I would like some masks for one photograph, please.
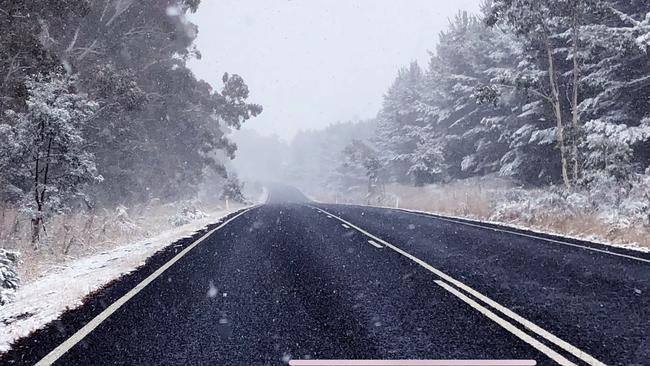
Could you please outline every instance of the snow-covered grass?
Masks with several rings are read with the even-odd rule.
[[[3,245],[8,246],[6,240],[13,237],[13,247],[7,249],[18,250],[23,253],[18,269],[22,277],[22,284],[13,295],[13,301],[0,307],[0,352],[7,351],[13,341],[24,336],[56,319],[67,309],[79,306],[84,297],[122,275],[130,272],[142,265],[153,254],[181,238],[190,236],[198,230],[241,207],[231,204],[228,210],[218,206],[187,209],[187,203],[165,205],[155,204],[129,209],[120,206],[113,212],[108,212],[101,216],[72,215],[68,217],[60,217],[49,225],[55,231],[48,234],[52,240],[37,251],[32,250],[29,241],[25,239],[20,230],[12,235],[7,234],[6,220],[2,225]],[[14,222],[15,214],[7,214],[3,217],[10,223]],[[193,217],[179,219],[183,212],[191,212]],[[55,224],[64,225],[65,222],[69,227],[56,230]],[[79,239],[70,245],[69,238],[76,235]],[[202,212],[201,218],[197,218],[196,211]],[[170,221],[176,223],[183,221],[183,225],[174,225]],[[82,235],[91,235],[82,241]]]
[[[575,192],[566,192],[559,188],[549,187],[534,189],[517,188],[511,181],[492,177],[487,178],[462,180],[442,185],[432,185],[421,187],[415,187],[396,184],[388,185],[383,200],[369,199],[362,193],[341,195],[335,194],[312,193],[318,200],[328,202],[367,204],[379,206],[397,207],[451,216],[467,218],[569,237],[650,252],[650,228],[648,224],[648,181],[641,181],[626,194],[616,193],[614,186]]]
[[[139,204],[132,207],[118,206],[110,209],[106,208],[83,212],[58,215],[45,221],[46,229],[39,244],[36,251],[30,241],[30,220],[14,209],[3,209],[0,218],[0,248],[20,252],[19,275],[23,283],[31,281],[53,266],[62,265],[73,260],[118,246],[157,235],[165,229],[189,223],[209,213],[224,211],[225,205],[218,203],[210,205],[186,201],[164,204],[155,200],[147,204]]]

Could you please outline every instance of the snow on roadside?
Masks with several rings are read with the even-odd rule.
[[[46,325],[57,318],[69,308],[73,309],[81,305],[84,297],[112,281],[144,264],[146,260],[161,249],[182,238],[191,236],[209,224],[216,222],[222,217],[237,209],[212,213],[202,219],[161,232],[160,235],[124,245],[116,248],[72,261],[63,266],[53,267],[39,278],[20,287],[14,294],[14,301],[0,308],[0,352],[7,352],[11,347],[11,343]]]
[[[650,247],[641,246],[637,243],[630,243],[626,244],[604,241],[596,235],[581,235],[577,234],[569,235],[550,229],[542,229],[535,227],[528,226],[513,222],[493,220],[487,220],[469,216],[461,216],[438,212],[434,212],[404,208],[397,208],[399,210],[415,213],[435,215],[446,218],[474,222],[477,224],[489,224],[502,226],[505,229],[511,228],[525,231],[532,235],[538,234],[545,235],[549,235],[570,240],[576,240],[589,242],[605,246],[609,246],[646,253],[650,253]],[[394,209],[396,208],[386,206],[372,206],[381,208]]]

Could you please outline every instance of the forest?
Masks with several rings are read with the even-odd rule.
[[[186,13],[196,10],[199,1],[121,0],[91,1],[3,1],[0,59],[1,92],[0,107],[0,178],[1,196],[3,204],[18,203],[34,217],[35,240],[41,217],[58,211],[71,204],[91,206],[97,204],[144,201],[154,197],[171,200],[193,193],[208,169],[226,178],[227,172],[217,153],[233,158],[237,147],[226,137],[228,129],[238,129],[245,121],[261,112],[261,106],[247,103],[248,87],[239,75],[223,74],[223,89],[215,90],[203,80],[197,80],[185,65],[188,58],[201,56],[192,44],[198,30],[185,17]]]
[[[414,63],[401,70],[385,97],[383,107],[378,116],[375,148],[380,159],[386,161],[387,175],[392,179],[417,185],[495,173],[532,185],[558,184],[568,189],[629,182],[646,168],[650,157],[646,142],[649,136],[650,65],[647,50],[650,40],[650,17],[648,4],[642,1],[580,0],[556,1],[497,1],[485,3],[482,14],[474,15],[460,13],[442,34],[428,66],[424,69]]]
[[[137,225],[125,210],[139,204],[170,203],[196,198],[205,177],[210,177],[212,193],[218,196],[226,186],[238,191],[240,185],[227,167],[237,149],[227,134],[262,112],[262,106],[248,102],[249,89],[240,75],[223,73],[221,86],[217,91],[205,81],[197,79],[187,65],[188,60],[202,56],[193,43],[199,29],[186,18],[199,7],[199,0],[176,1],[168,0],[1,0],[0,5],[0,157],[0,234],[3,262],[11,262],[8,249],[21,249],[26,241],[36,250],[67,255],[78,246],[108,239],[107,224],[131,232]],[[70,214],[77,214],[76,222],[69,221]],[[103,216],[103,225],[97,217]]]
[[[325,129],[300,132],[289,144],[271,140],[251,142],[250,136],[242,136],[242,145],[274,146],[285,155],[277,160],[279,176],[324,199],[394,206],[401,203],[420,209],[542,228],[604,241],[645,242],[648,232],[650,185],[650,105],[650,4],[641,0],[495,0],[483,2],[479,14],[460,11],[439,35],[427,66],[414,62],[401,68],[389,89],[384,93],[383,104],[376,117],[362,122],[335,123]]]

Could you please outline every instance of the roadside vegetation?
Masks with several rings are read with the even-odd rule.
[[[242,185],[229,168],[237,147],[227,135],[262,112],[262,107],[248,102],[249,89],[240,75],[223,73],[220,84],[214,87],[196,78],[187,65],[188,60],[201,57],[194,44],[198,29],[186,17],[199,7],[199,0],[120,0],[22,1],[0,0],[0,172],[0,284],[7,292],[16,288],[18,274],[27,282],[52,265],[62,265],[70,259],[149,236],[161,230],[201,218],[203,213],[220,211],[228,199],[233,204],[246,200],[240,193]],[[197,203],[198,194],[224,199]]]
[[[255,143],[283,153],[275,170],[283,172],[281,177],[317,197],[328,197],[331,201],[394,205],[398,196],[400,206],[491,220],[617,243],[636,243],[646,247],[650,241],[648,217],[650,213],[650,54],[650,6],[645,1],[599,0],[485,0],[478,15],[460,11],[440,35],[426,66],[414,62],[400,69],[385,96],[375,119],[334,124],[322,130],[300,132],[289,144],[245,136],[241,143],[251,147]]]
[[[104,208],[94,212],[82,212],[56,215],[47,222],[47,234],[41,238],[41,249],[34,251],[31,242],[31,225],[17,209],[5,210],[0,218],[0,238],[6,251],[19,253],[17,270],[22,281],[27,282],[34,279],[53,266],[63,266],[65,263],[87,255],[110,249],[143,239],[155,236],[166,230],[173,229],[227,210],[223,202],[215,202],[185,201],[166,203],[155,201],[145,204],[139,204],[128,208],[120,205],[111,210]],[[232,202],[230,209],[241,207],[241,203]]]
[[[447,184],[435,184],[416,187],[398,184],[390,184],[383,187],[383,193],[370,196],[364,186],[349,190],[343,194],[339,192],[312,190],[311,196],[321,201],[401,208],[491,222],[590,241],[616,245],[650,252],[650,230],[644,206],[646,191],[636,191],[618,205],[608,200],[607,194],[603,192],[567,192],[560,187],[528,189],[516,186],[511,180],[492,176],[455,181]]]

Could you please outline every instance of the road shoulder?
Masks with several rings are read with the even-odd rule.
[[[0,309],[0,317],[4,330],[0,339],[0,364],[23,364],[25,355],[34,356],[34,362],[79,329],[184,249],[228,219],[238,214],[241,210],[221,216],[208,219],[213,222],[201,221],[177,230],[171,230],[153,238],[76,261],[71,266],[51,276],[46,276],[24,287],[25,295],[18,294],[16,301]],[[36,349],[40,355],[34,355]]]

